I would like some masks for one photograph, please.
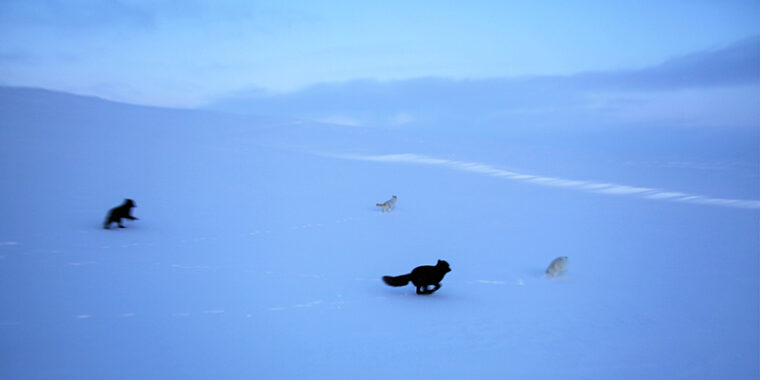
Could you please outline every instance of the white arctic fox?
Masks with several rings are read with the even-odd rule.
[[[558,275],[564,274],[567,270],[568,264],[568,257],[562,256],[553,260],[548,267],[545,272],[548,277],[554,277]]]
[[[388,211],[389,212],[394,208],[397,200],[397,196],[393,195],[391,199],[383,203],[378,203],[375,205],[382,208],[382,212]]]

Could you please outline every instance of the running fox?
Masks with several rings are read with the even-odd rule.
[[[548,277],[554,277],[558,275],[564,274],[567,270],[568,264],[568,257],[562,256],[553,260],[548,267],[545,272]]]
[[[138,218],[131,216],[131,209],[136,206],[133,200],[129,199],[125,199],[124,203],[121,205],[113,208],[108,211],[107,217],[104,223],[104,228],[109,230],[111,223],[117,223],[119,228],[125,228],[121,221],[124,219],[134,220],[138,220]]]
[[[397,196],[393,195],[391,199],[383,203],[377,203],[376,206],[382,208],[382,212],[385,212],[385,210],[388,210],[388,212],[392,212],[391,211],[395,206],[397,200]]]
[[[436,291],[441,287],[440,283],[446,273],[451,271],[449,264],[443,260],[439,260],[435,266],[419,266],[413,269],[411,273],[399,276],[383,276],[382,279],[387,285],[394,286],[405,286],[411,281],[416,287],[416,293],[421,295],[424,294],[431,294]],[[427,289],[431,284],[434,289]]]

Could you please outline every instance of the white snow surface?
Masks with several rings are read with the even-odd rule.
[[[592,138],[564,144],[546,136],[486,138],[441,135],[131,106],[38,90],[4,88],[0,90],[0,353],[0,379],[612,379],[754,379],[760,376],[760,237],[758,145],[741,138],[716,142],[709,138],[682,150],[621,140],[612,147]],[[448,260],[452,268],[435,294],[418,297],[412,287],[391,288],[382,283],[381,276],[405,274],[417,265],[434,265],[438,259]],[[125,221],[126,229],[101,229],[106,212],[127,198],[135,199],[137,221]],[[569,256],[568,273],[553,279],[544,278],[545,267],[557,256]],[[385,215],[374,205],[397,194],[397,208]],[[694,134],[677,128],[672,133]]]

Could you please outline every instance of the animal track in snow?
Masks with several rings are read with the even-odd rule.
[[[71,266],[77,266],[75,267],[81,266],[94,264],[97,262],[93,261],[86,261],[82,262],[69,262],[68,264]]]
[[[470,283],[474,283],[492,285],[505,285],[524,286],[525,284],[523,280],[519,279],[515,281],[488,280],[483,280],[467,281]]]
[[[171,267],[181,269],[197,270],[202,269],[207,269],[211,268],[209,266],[201,265],[188,265],[176,264],[172,264]]]
[[[271,307],[266,310],[270,311],[282,311],[290,309],[297,309],[308,308],[316,306],[321,304],[324,302],[321,300],[317,300],[309,302],[298,304],[289,307],[285,306],[281,306]]]

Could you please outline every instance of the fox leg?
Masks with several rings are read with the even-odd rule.
[[[440,289],[441,285],[439,284],[435,284],[433,285],[433,289],[429,289],[427,285],[417,286],[417,288],[416,293],[422,295],[431,294]]]
[[[434,292],[438,288],[431,290],[428,289],[428,285],[424,285],[422,286],[418,286],[417,289],[417,294],[422,295],[430,294]]]

